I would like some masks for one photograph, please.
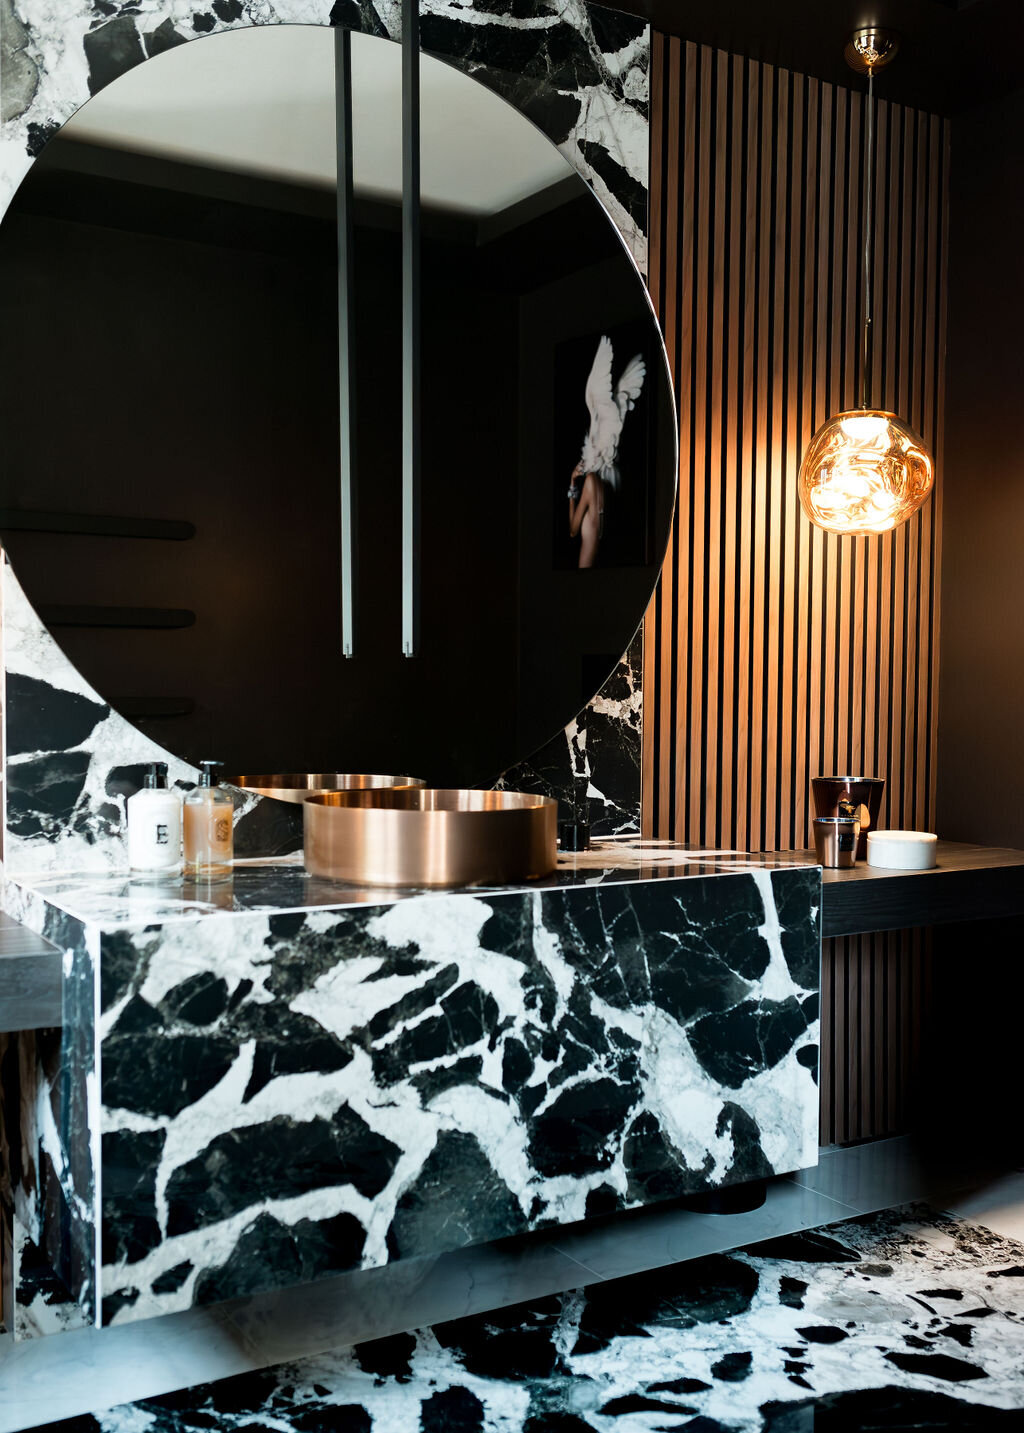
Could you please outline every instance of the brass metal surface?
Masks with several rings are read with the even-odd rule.
[[[408,788],[328,792],[311,796],[304,802],[305,867],[313,875],[358,884],[393,887],[449,887],[473,884],[503,884],[543,877],[555,868],[557,857],[557,801],[544,797],[508,791]]]
[[[309,795],[340,790],[385,788],[392,787],[421,787],[426,784],[419,778],[400,775],[345,773],[285,773],[235,776],[225,783],[269,798],[301,804]]]
[[[851,68],[861,74],[874,73],[884,68],[894,59],[899,48],[899,37],[895,31],[877,26],[868,26],[854,31],[849,37],[844,48],[844,57]]]

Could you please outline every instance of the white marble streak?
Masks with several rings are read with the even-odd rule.
[[[281,1113],[298,1122],[329,1117],[344,1104],[354,1107],[368,1072],[368,1061],[357,1059],[342,1072],[280,1076],[245,1104],[241,1100],[252,1071],[254,1042],[247,1043],[220,1083],[171,1121],[152,1120],[127,1111],[107,1110],[104,1129],[165,1129],[166,1140],[156,1175],[156,1201],[158,1218],[165,1237],[145,1258],[129,1265],[123,1262],[103,1265],[103,1292],[134,1287],[141,1290],[140,1300],[117,1314],[114,1323],[187,1308],[193,1302],[193,1286],[198,1273],[226,1262],[244,1229],[264,1212],[286,1224],[330,1218],[344,1211],[353,1214],[364,1227],[373,1222],[376,1205],[345,1182],[290,1198],[258,1200],[237,1213],[199,1229],[173,1235],[167,1235],[167,1184],[177,1169],[199,1155],[219,1134],[259,1124]],[[154,1279],[186,1260],[197,1266],[178,1290],[156,1296],[147,1293]],[[367,1263],[386,1263],[386,1251],[380,1257]]]

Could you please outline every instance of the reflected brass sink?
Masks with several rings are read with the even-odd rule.
[[[296,803],[302,802],[310,795],[341,790],[386,788],[399,786],[420,787],[426,784],[418,778],[397,775],[336,773],[286,773],[267,775],[243,775],[225,779],[225,783],[269,798]]]
[[[305,865],[310,874],[357,884],[393,887],[440,887],[517,882],[544,876],[555,868],[557,856],[557,803],[549,798],[516,792],[456,789],[403,788],[341,791],[313,795],[304,802]]]

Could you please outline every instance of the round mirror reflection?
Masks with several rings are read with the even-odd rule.
[[[0,226],[4,321],[0,328],[1,532],[19,580],[68,657],[105,699],[167,749],[192,762],[213,752],[238,771],[409,770],[438,785],[486,784],[551,738],[596,692],[632,638],[653,588],[669,530],[676,486],[673,411],[664,351],[642,283],[604,211],[551,143],[503,99],[447,65],[422,58],[422,403],[419,655],[402,655],[402,363],[400,48],[388,41],[353,34],[354,656],[342,657],[338,273],[335,174],[335,38],[327,27],[269,25],[202,38],[148,61],[102,90],[44,149]]]

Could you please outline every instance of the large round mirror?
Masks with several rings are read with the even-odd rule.
[[[485,784],[554,735],[601,686],[640,623],[667,542],[675,491],[673,407],[664,352],[643,284],[605,212],[550,142],[505,101],[454,68],[422,58],[422,436],[420,650],[404,657],[401,626],[402,363],[400,48],[386,40],[353,35],[354,656],[342,656],[335,37],[327,27],[272,25],[205,37],[150,59],[97,94],[45,147],[0,226],[0,430],[3,454],[0,528],[17,576],[60,645],[101,696],[170,751],[192,761],[215,754],[237,771],[411,771],[436,784]]]

